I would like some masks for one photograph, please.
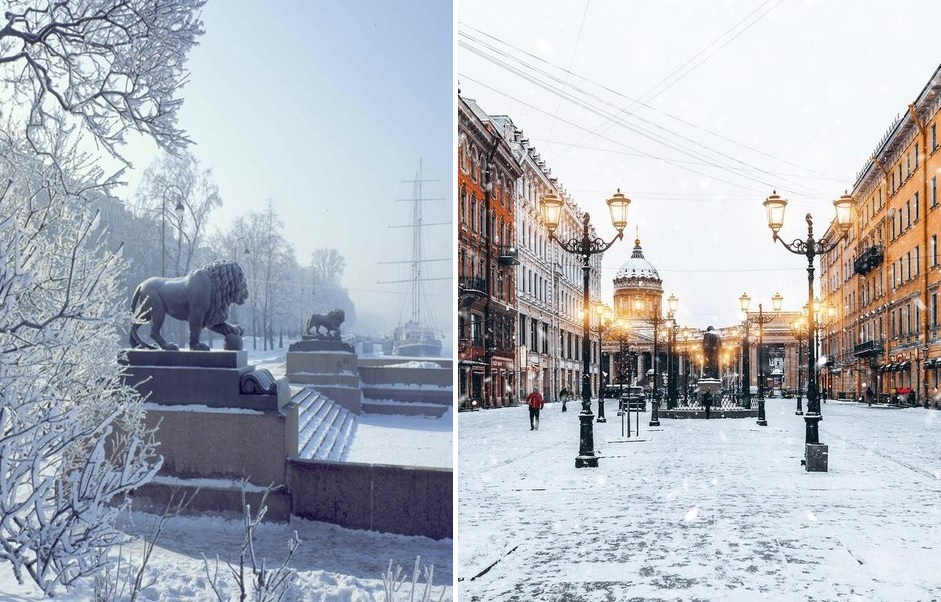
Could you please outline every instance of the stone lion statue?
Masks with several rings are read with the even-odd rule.
[[[320,328],[323,327],[326,331],[325,335],[335,338],[339,338],[340,334],[340,326],[345,319],[345,312],[341,309],[335,309],[326,314],[320,314],[314,313],[308,318],[306,326],[306,331],[308,335],[321,335]]]
[[[134,317],[129,333],[130,345],[135,348],[157,349],[142,340],[138,332],[140,326],[150,322],[150,338],[165,350],[177,350],[178,346],[165,340],[160,332],[167,315],[188,323],[190,332],[189,345],[190,350],[209,350],[208,346],[200,341],[202,329],[206,328],[225,337],[227,349],[241,348],[241,335],[245,333],[241,327],[226,322],[230,303],[242,305],[249,296],[246,280],[242,269],[238,263],[230,261],[215,261],[180,278],[150,277],[137,286],[132,301],[132,310]]]

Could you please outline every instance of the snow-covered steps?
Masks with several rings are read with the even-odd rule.
[[[367,399],[363,400],[362,408],[364,413],[393,415],[424,416],[439,418],[445,414],[450,406],[439,403],[431,403],[419,401],[401,401],[389,399]]]
[[[326,396],[312,388],[307,387],[301,390],[292,400],[298,405],[298,432],[299,458],[338,461],[343,459],[347,453],[356,428],[356,416]]]

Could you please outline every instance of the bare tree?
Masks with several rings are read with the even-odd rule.
[[[34,149],[46,153],[58,134],[76,123],[114,156],[120,158],[118,147],[126,142],[127,131],[134,131],[147,135],[168,152],[179,153],[189,141],[175,122],[182,101],[175,96],[185,81],[184,65],[188,54],[204,30],[198,15],[206,0],[166,0],[159,2],[144,0],[7,0],[0,28],[0,91],[8,92],[28,125],[26,134]]]
[[[97,233],[98,214],[90,210],[84,195],[94,192],[101,171],[76,169],[82,163],[74,148],[50,147],[54,156],[71,157],[67,164],[37,157],[23,136],[0,132],[0,265],[0,559],[9,562],[18,581],[31,578],[47,595],[83,576],[95,573],[107,562],[107,550],[125,538],[113,525],[128,492],[151,479],[159,468],[152,433],[145,431],[140,397],[120,380],[118,328],[129,319],[118,279],[123,263],[119,252],[104,247]]]
[[[313,288],[312,301],[314,311],[325,312],[335,309],[342,309],[345,313],[345,323],[347,327],[354,325],[356,317],[355,307],[347,291],[341,284],[342,276],[345,270],[345,259],[335,248],[318,248],[311,255],[311,268]]]
[[[202,169],[197,159],[188,151],[178,156],[163,155],[152,163],[146,170],[137,194],[139,214],[148,216],[162,228],[162,221],[166,220],[166,245],[160,244],[166,247],[167,257],[173,257],[173,276],[184,275],[194,267],[194,259],[200,259],[199,266],[206,262],[197,256],[200,246],[207,246],[207,223],[212,212],[223,204],[210,169]],[[174,210],[178,203],[183,210],[181,215]]]
[[[336,248],[318,248],[312,253],[311,262],[314,278],[314,286],[339,286],[346,265],[345,259]]]
[[[248,302],[251,308],[253,345],[257,348],[257,341],[261,338],[264,350],[272,347],[275,333],[280,325],[275,324],[275,318],[283,313],[279,307],[290,295],[285,291],[291,284],[290,280],[296,272],[296,260],[293,248],[283,235],[284,223],[275,210],[273,202],[269,200],[264,211],[253,211],[235,218],[229,230],[213,239],[217,252],[224,255],[240,256],[239,262],[242,266],[249,284],[250,294]]]

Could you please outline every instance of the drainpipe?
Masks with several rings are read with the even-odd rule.
[[[921,198],[919,204],[919,211],[922,218],[922,247],[923,251],[922,272],[922,283],[921,298],[925,304],[925,308],[922,312],[923,345],[921,359],[916,368],[923,385],[923,399],[924,407],[928,408],[928,380],[925,375],[923,362],[927,360],[930,335],[929,312],[927,308],[929,275],[928,216],[928,178],[927,161],[928,157],[927,146],[927,128],[925,123],[917,114],[913,103],[908,106],[909,112],[919,131],[921,144],[921,159],[922,183]]]

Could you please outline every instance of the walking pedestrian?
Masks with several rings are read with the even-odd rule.
[[[563,386],[559,393],[559,398],[562,403],[562,413],[567,411],[566,403],[570,396],[569,392],[566,387]]]
[[[533,390],[526,398],[529,408],[529,414],[531,426],[531,430],[538,430],[539,420],[539,415],[540,411],[544,405],[544,401],[543,397],[539,391],[537,386]]]
[[[712,393],[707,391],[704,395],[703,403],[705,410],[705,416],[707,420],[710,418],[710,413],[712,402]]]
[[[867,387],[866,394],[865,393],[866,396],[868,407],[871,407],[873,402],[874,394],[874,393],[871,387]]]

